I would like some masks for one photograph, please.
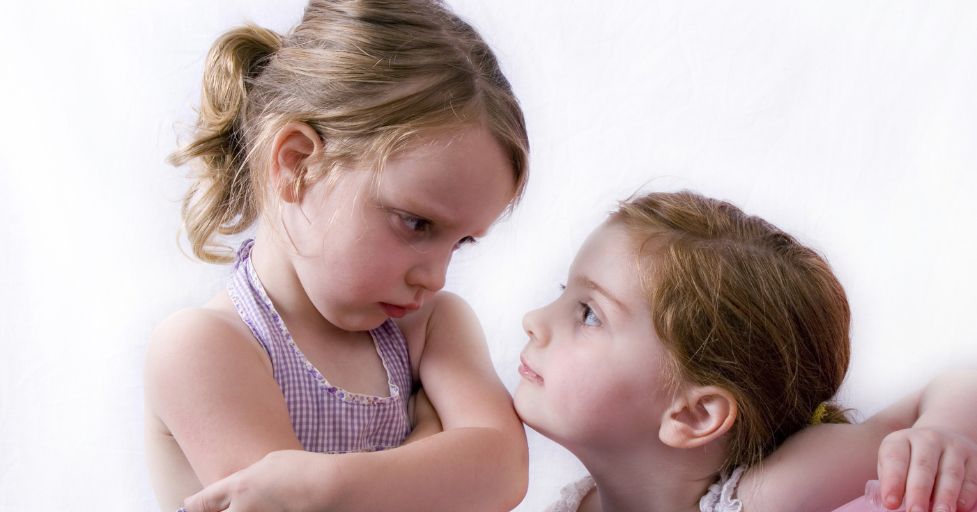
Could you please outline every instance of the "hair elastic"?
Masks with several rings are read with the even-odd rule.
[[[813,413],[809,421],[810,425],[816,425],[821,424],[824,418],[827,414],[827,402],[821,402],[816,408]]]

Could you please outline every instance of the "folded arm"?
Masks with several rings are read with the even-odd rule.
[[[281,391],[273,378],[268,360],[245,327],[236,325],[232,318],[220,311],[197,309],[178,312],[160,324],[153,332],[148,349],[144,376],[147,414],[163,426],[158,436],[172,435],[182,453],[172,455],[185,457],[195,475],[173,475],[164,470],[154,483],[162,505],[166,509],[186,496],[169,496],[185,487],[166,480],[195,478],[204,486],[250,465],[272,451],[302,448],[293,431]]]
[[[322,510],[367,511],[383,510],[420,511],[441,510],[494,511],[511,510],[520,502],[526,491],[528,466],[525,432],[512,407],[511,399],[492,367],[485,341],[475,315],[461,299],[451,294],[439,293],[421,330],[425,338],[418,371],[423,387],[444,430],[396,448],[378,452],[326,455],[295,451],[275,452],[251,467],[204,489],[186,501],[188,512],[220,511],[231,508],[235,511],[282,510],[276,503],[288,503],[288,510]]]

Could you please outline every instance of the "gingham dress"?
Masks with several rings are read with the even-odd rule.
[[[334,453],[381,450],[401,445],[411,430],[406,404],[413,386],[405,338],[394,322],[389,320],[370,332],[388,377],[389,396],[381,397],[356,394],[332,385],[306,358],[294,341],[255,273],[250,256],[253,240],[248,240],[241,246],[227,290],[239,314],[270,358],[274,377],[283,393],[294,430],[304,449],[311,452]]]

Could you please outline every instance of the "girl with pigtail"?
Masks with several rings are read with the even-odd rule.
[[[522,112],[491,51],[472,28],[436,0],[312,0],[296,28],[281,36],[253,25],[233,30],[220,37],[208,55],[198,122],[190,142],[170,158],[175,165],[191,164],[196,177],[182,204],[186,232],[195,255],[207,262],[233,262],[226,289],[202,306],[175,312],[154,330],[146,362],[147,452],[153,482],[162,510],[175,510],[188,495],[258,461],[272,471],[262,482],[288,491],[281,500],[238,485],[235,503],[207,503],[223,510],[503,510],[513,508],[526,492],[527,470],[526,438],[508,394],[493,370],[478,322],[463,299],[441,291],[451,254],[482,236],[520,197],[527,174],[528,144]],[[221,238],[255,226],[255,235],[232,252],[221,246]]]

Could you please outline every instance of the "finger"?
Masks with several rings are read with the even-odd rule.
[[[977,460],[971,458],[967,463],[965,467],[965,471],[958,498],[957,499],[957,510],[961,512],[966,512],[971,510],[977,503]]]
[[[923,436],[917,436],[911,444],[911,458],[908,476],[906,480],[905,505],[907,510],[928,510],[940,461],[941,451],[940,445]]]
[[[227,477],[209,485],[202,490],[184,500],[184,505],[180,512],[221,512],[229,509],[230,505],[229,488],[229,482],[231,477]]]
[[[950,512],[956,509],[956,504],[958,500],[965,474],[966,464],[965,458],[958,451],[949,450],[944,452],[939,464],[939,471],[936,480],[933,497],[933,512]]]
[[[880,496],[880,500],[888,509],[894,509],[902,502],[905,491],[905,486],[909,470],[911,451],[909,440],[900,436],[889,436],[884,439],[879,448],[878,469]]]

